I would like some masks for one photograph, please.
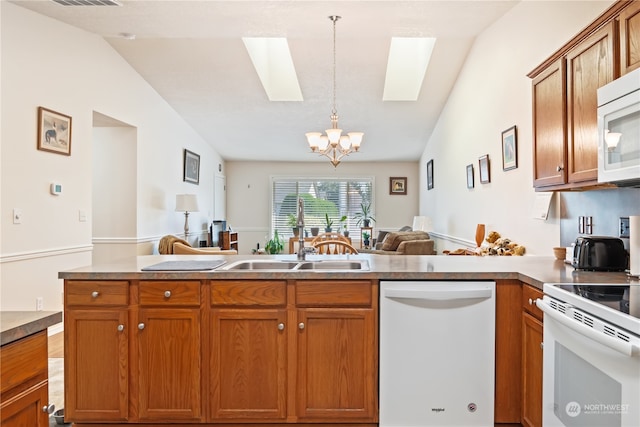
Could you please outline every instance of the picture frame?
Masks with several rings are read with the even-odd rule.
[[[197,154],[186,149],[184,149],[183,162],[183,181],[192,183],[199,184],[200,155]]]
[[[503,171],[513,170],[517,168],[517,130],[515,125],[502,132],[502,157]]]
[[[489,154],[479,157],[479,179],[482,184],[490,183],[490,169]]]
[[[68,156],[71,156],[72,117],[40,106],[38,112],[37,150],[40,150]]]
[[[389,182],[390,185],[389,190],[390,195],[407,195],[407,177],[390,177]]]
[[[434,188],[434,163],[433,159],[432,159],[427,162],[427,189],[430,190]]]
[[[470,189],[474,188],[474,169],[473,164],[470,164],[466,166],[466,170],[467,188]]]

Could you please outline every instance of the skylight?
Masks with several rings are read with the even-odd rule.
[[[436,40],[435,38],[424,38],[392,37],[388,60],[383,97],[383,101],[417,101],[424,77]]]
[[[270,101],[302,101],[303,99],[292,58],[289,50],[287,38],[243,37],[243,41],[262,84]]]

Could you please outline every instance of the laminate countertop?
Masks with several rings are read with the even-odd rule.
[[[638,279],[629,277],[625,272],[598,272],[574,270],[572,266],[550,256],[469,256],[435,255],[394,255],[351,254],[347,255],[307,255],[307,261],[322,260],[366,260],[369,265],[369,270],[225,270],[225,266],[241,260],[262,260],[297,261],[296,255],[153,255],[133,257],[109,264],[88,266],[58,273],[60,278],[70,280],[160,280],[263,279],[349,279],[408,280],[518,280],[541,289],[544,283],[638,283]],[[224,261],[223,265],[213,270],[191,271],[142,271],[143,268],[167,261],[206,261]]]
[[[62,322],[62,312],[44,311],[0,311],[0,345],[5,345],[46,329],[50,326]]]

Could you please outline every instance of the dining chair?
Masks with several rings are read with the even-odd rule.
[[[323,240],[319,241],[312,245],[316,250],[317,254],[357,254],[358,252],[356,248],[352,246],[349,242],[341,240]]]
[[[311,246],[319,242],[330,240],[336,240],[345,242],[351,244],[351,240],[343,235],[337,232],[327,232],[320,234],[312,239],[310,243]]]

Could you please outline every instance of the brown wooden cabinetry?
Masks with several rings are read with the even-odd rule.
[[[219,243],[222,250],[228,250],[232,249],[238,251],[238,236],[237,232],[221,231],[219,234]]]
[[[543,337],[543,313],[535,306],[535,300],[542,297],[542,292],[528,285],[523,284],[522,295],[522,421],[522,425],[528,427],[542,426],[542,373],[543,351],[542,347]]]
[[[0,381],[0,425],[7,427],[45,427],[49,426],[47,343],[47,329],[6,345],[0,348],[0,366],[1,370]]]
[[[640,67],[640,1],[634,1],[621,12],[619,18],[620,40],[620,74],[623,75]]]

